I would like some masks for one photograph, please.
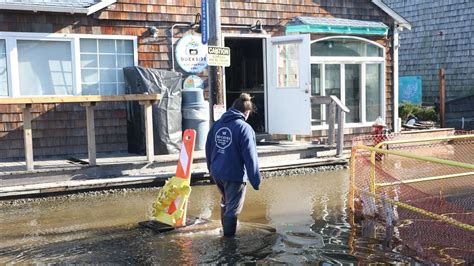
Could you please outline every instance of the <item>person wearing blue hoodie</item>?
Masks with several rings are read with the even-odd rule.
[[[250,95],[246,93],[242,93],[239,98],[235,100],[231,108],[223,114],[221,118],[213,124],[207,135],[206,147],[205,147],[207,166],[210,174],[214,180],[221,194],[221,220],[225,236],[231,237],[235,235],[238,216],[242,210],[245,196],[247,182],[249,182],[255,190],[259,190],[261,179],[259,169],[257,154],[255,133],[251,127],[246,121],[248,117],[253,110],[253,105]]]

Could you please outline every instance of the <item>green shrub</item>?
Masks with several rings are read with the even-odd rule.
[[[438,121],[438,115],[434,109],[433,107],[425,107],[420,105],[416,105],[409,103],[403,102],[399,107],[399,114],[402,120],[402,121],[406,121],[410,115],[417,117],[419,121]]]

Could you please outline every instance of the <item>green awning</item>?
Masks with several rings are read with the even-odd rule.
[[[296,32],[301,33],[327,33],[342,34],[375,35],[387,35],[389,27],[380,22],[355,20],[335,18],[305,17],[295,17],[286,27],[286,33],[292,33]]]

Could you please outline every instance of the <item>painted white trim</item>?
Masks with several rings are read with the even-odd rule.
[[[3,10],[18,10],[22,11],[43,12],[57,12],[61,13],[80,14],[87,14],[89,10],[87,9],[89,8],[75,8],[60,6],[47,6],[41,5],[23,4],[3,3],[1,4],[0,5],[0,9]]]
[[[366,68],[367,64],[362,62],[360,72],[360,104],[360,113],[361,123],[366,123],[366,111],[367,107],[366,90],[366,81],[367,77],[366,72],[367,72]]]
[[[6,65],[8,77],[9,97],[13,97],[18,96],[19,92],[15,91],[14,88],[17,88],[19,83],[18,72],[19,71],[14,71],[11,69],[18,69],[18,63],[17,59],[18,57],[17,53],[16,40],[12,39],[5,39],[6,46],[7,62],[7,67]]]
[[[384,3],[380,0],[372,0],[372,3],[379,7],[381,9],[391,17],[393,18],[398,25],[409,30],[411,30],[412,25],[405,19],[391,8]]]
[[[88,10],[87,15],[89,15],[94,13],[115,3],[116,3],[116,0],[102,0],[102,1],[87,8]]]
[[[9,3],[4,3],[0,4],[0,10],[17,10],[22,11],[43,12],[68,13],[71,14],[84,14],[89,15],[94,13],[115,3],[117,0],[103,0],[98,3],[86,8],[78,8],[63,6],[52,6],[36,4]]]
[[[311,59],[311,63],[317,64],[320,63],[330,63],[328,64],[335,63],[333,64],[340,63],[350,64],[357,63],[381,63],[385,60],[384,59],[383,57],[334,57],[336,56],[326,57],[312,56]]]
[[[117,39],[130,40],[137,39],[137,36],[131,35],[115,35],[93,34],[81,34],[53,33],[19,32],[5,32],[0,31],[0,38],[16,37],[19,38],[32,38],[36,39],[43,38],[72,38],[77,37],[81,38],[102,39]]]

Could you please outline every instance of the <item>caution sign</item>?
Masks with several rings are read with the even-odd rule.
[[[230,65],[230,48],[226,47],[210,46],[208,46],[208,53],[207,57],[209,66],[220,66],[229,67]]]

